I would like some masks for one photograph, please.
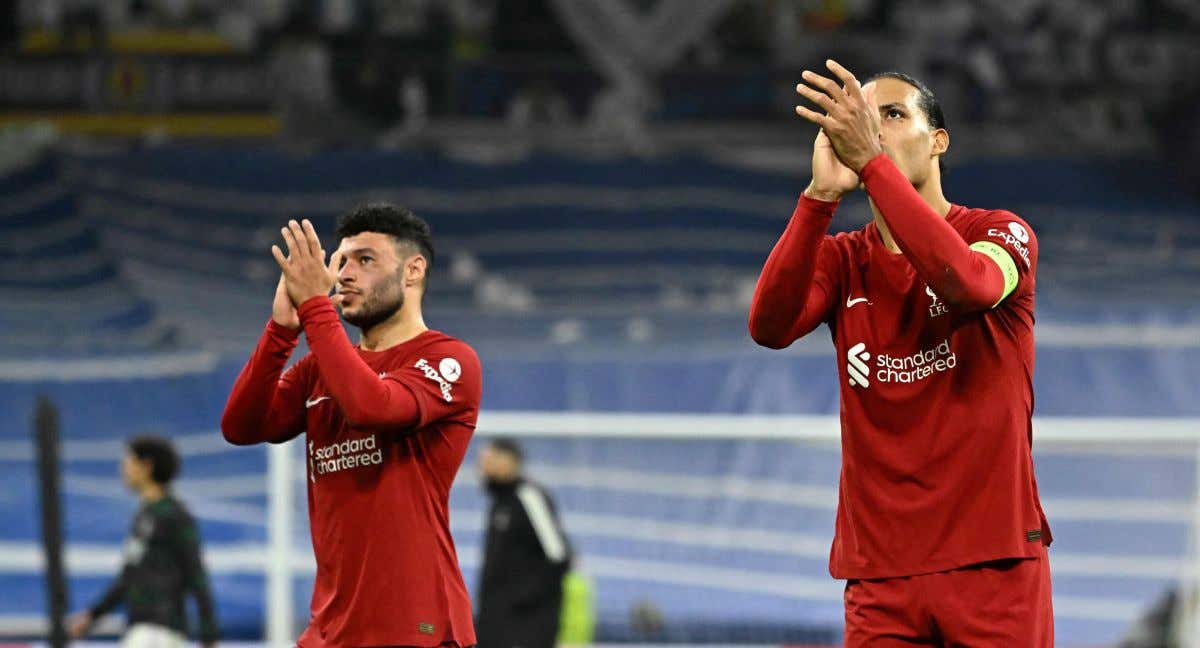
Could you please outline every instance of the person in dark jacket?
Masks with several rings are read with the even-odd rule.
[[[130,439],[121,467],[122,476],[127,486],[139,495],[143,504],[133,520],[130,536],[123,549],[123,569],[110,586],[91,607],[74,615],[69,624],[72,638],[79,639],[86,635],[96,621],[119,605],[124,605],[127,615],[127,628],[121,643],[123,648],[183,648],[186,644],[185,596],[191,595],[196,599],[199,622],[196,634],[202,646],[213,647],[218,639],[218,630],[209,582],[202,562],[200,540],[195,521],[184,506],[168,489],[179,468],[179,457],[168,439],[155,436],[142,436]]]
[[[529,480],[523,474],[523,453],[516,441],[501,438],[493,440],[482,450],[479,462],[481,477],[492,503],[488,511],[485,552],[478,589],[477,603],[478,617],[476,629],[479,648],[552,648],[558,631],[563,592],[562,581],[571,561],[571,548],[562,528],[554,503],[545,489]]]

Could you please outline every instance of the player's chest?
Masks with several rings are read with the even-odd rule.
[[[852,268],[846,277],[844,293],[835,305],[837,312],[834,318],[837,337],[848,340],[865,341],[876,347],[892,345],[907,345],[911,343],[944,338],[951,333],[955,325],[956,313],[937,293],[920,278],[911,266],[901,259],[890,258]]]
[[[134,521],[130,534],[122,548],[122,556],[125,563],[135,565],[140,563],[152,545],[157,544],[161,536],[160,529],[161,525],[153,515],[144,511],[138,514]]]
[[[362,431],[356,430],[352,422],[347,420],[329,384],[337,377],[327,377],[315,371],[307,388],[304,404],[306,431],[310,441],[332,442],[362,436]],[[372,373],[372,379],[380,381],[386,380],[402,371],[406,364],[412,364],[405,355],[386,359],[373,358],[368,363]]]
[[[489,514],[488,527],[489,541],[494,544],[532,544],[537,542],[533,535],[533,531],[515,494],[508,497],[502,497],[498,499]]]
[[[841,364],[845,385],[865,399],[881,399],[881,403],[913,395],[932,385],[955,376],[961,369],[958,355],[964,345],[962,316],[925,283],[904,260],[891,258],[884,263],[864,264],[844,278],[845,294],[841,295],[833,321],[834,341]]]

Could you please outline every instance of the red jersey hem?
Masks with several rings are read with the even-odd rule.
[[[852,570],[836,570],[831,564],[830,573],[833,578],[841,580],[875,580],[912,577],[967,568],[984,563],[1000,560],[1011,559],[1031,559],[1045,557],[1047,550],[1047,545],[1040,543],[1031,543],[1030,553],[1012,552],[1003,552],[992,554],[982,554],[959,560],[949,560],[910,570],[899,570],[895,572],[866,570],[859,572]]]
[[[456,644],[461,648],[468,648],[477,644],[477,640],[474,636],[466,637],[453,637],[436,639],[428,635],[406,636],[399,638],[388,638],[370,637],[345,640],[341,643],[332,643],[320,636],[319,632],[310,624],[301,634],[296,643],[297,648],[360,648],[407,647],[434,648],[451,644]]]

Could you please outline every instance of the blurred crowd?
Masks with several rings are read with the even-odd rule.
[[[269,58],[281,85],[280,104],[295,129],[336,123],[344,133],[419,130],[431,116],[502,118],[519,129],[589,120],[638,133],[641,125],[654,120],[772,120],[790,116],[790,78],[831,55],[863,73],[896,68],[922,78],[942,96],[951,125],[984,125],[1018,134],[1012,148],[1051,140],[1126,151],[1154,140],[1193,141],[1200,73],[1200,2],[1186,0],[704,0],[402,0],[8,0],[0,4],[18,27],[3,35],[12,51],[32,32],[61,34],[63,47],[103,48],[106,33],[144,29],[204,31],[219,36],[231,51]]]

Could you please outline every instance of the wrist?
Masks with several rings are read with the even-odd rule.
[[[332,306],[332,301],[327,295],[316,295],[305,300],[297,306],[297,311],[298,317],[303,325],[310,320],[313,314],[327,310],[334,313],[336,318],[336,311]]]
[[[868,146],[867,150],[863,152],[863,158],[854,161],[855,164],[851,167],[856,173],[861,175],[862,170],[873,160],[885,154],[885,152],[880,141],[876,140],[873,146]]]
[[[297,339],[299,335],[300,326],[298,324],[294,327],[275,319],[274,314],[268,321],[268,330],[273,334],[281,336],[281,338],[289,341]]]
[[[882,160],[889,159],[885,152],[881,150],[865,161],[863,163],[856,172],[865,183],[866,179],[866,176],[871,174],[874,169],[878,167]]]
[[[811,182],[803,192],[803,196],[823,202],[835,203],[840,201],[843,194],[841,191],[821,189],[816,187]]]

